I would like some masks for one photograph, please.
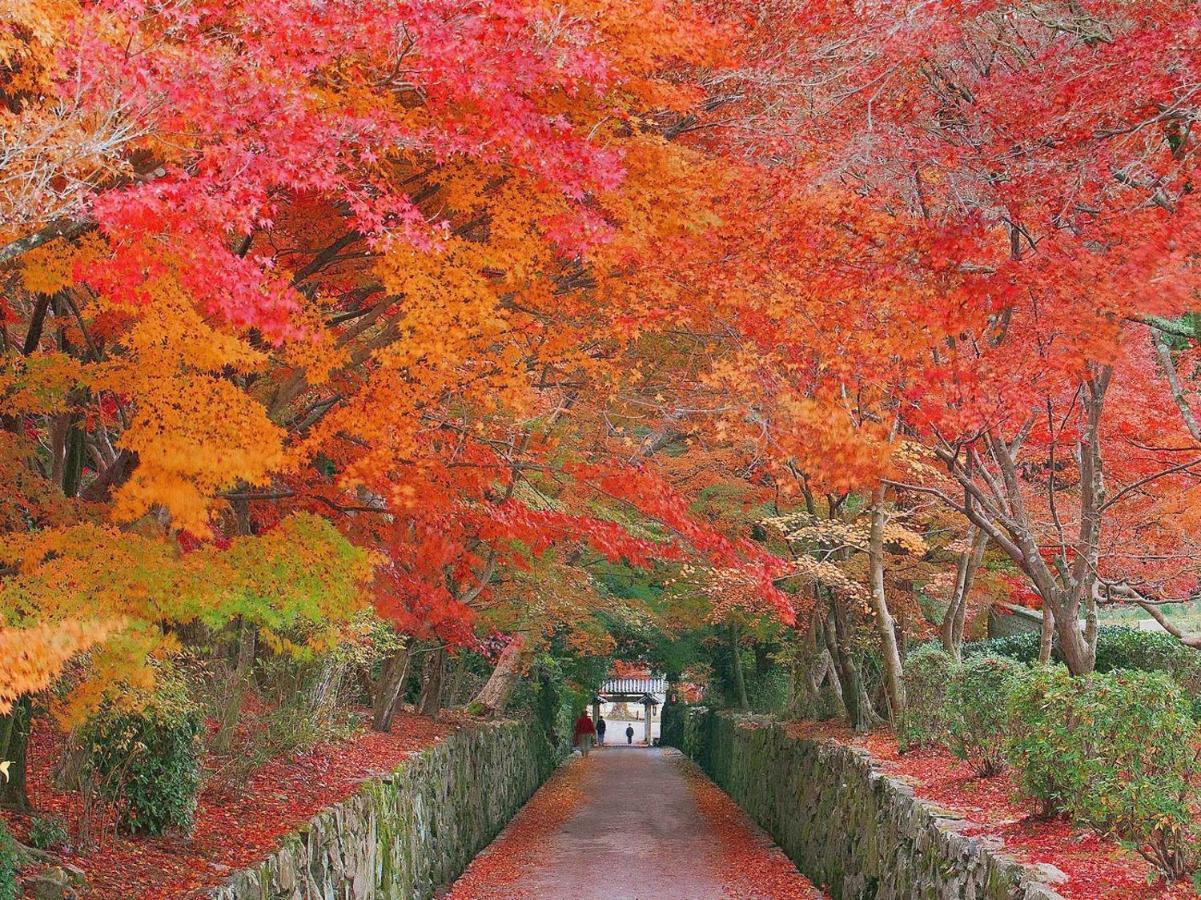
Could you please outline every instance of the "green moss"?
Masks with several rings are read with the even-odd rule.
[[[891,896],[938,897],[960,888],[986,898],[1009,898],[1023,871],[1001,860],[984,860],[961,871],[958,860],[944,856],[948,838],[934,830],[933,818],[892,781],[871,778],[871,763],[853,750],[823,741],[792,738],[781,726],[761,717],[742,717],[695,708],[686,712],[682,728],[686,752],[770,835],[813,882],[827,885],[831,896],[871,897],[879,893]]]
[[[357,798],[346,802],[355,804],[355,821],[374,822],[374,833],[357,838],[375,841],[376,891],[382,896],[428,898],[455,879],[552,772],[560,759],[536,722],[510,722],[461,730],[439,744],[412,756],[390,775],[364,783]],[[308,824],[286,837],[279,852],[290,854],[295,869],[306,855],[305,842],[327,834],[338,817],[326,812],[323,827],[314,829]],[[259,865],[254,878],[246,876],[240,898],[275,896],[270,864]],[[330,866],[321,860],[321,848],[314,848],[313,878],[327,877]],[[371,855],[362,847],[364,860]],[[339,835],[340,842],[353,837]]]

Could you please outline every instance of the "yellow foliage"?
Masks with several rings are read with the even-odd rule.
[[[39,86],[34,77],[42,74],[42,67],[50,62],[54,43],[62,37],[65,26],[79,6],[69,0],[7,0],[0,12],[0,64],[17,72],[15,83],[5,87],[12,92],[30,90]]]
[[[72,657],[106,639],[113,629],[113,623],[101,621],[73,621],[40,623],[27,628],[0,628],[0,708],[0,715],[8,713],[14,701],[24,694],[39,692],[49,687]]]
[[[68,393],[83,382],[83,367],[77,359],[64,353],[54,352],[25,357],[5,356],[0,362],[0,413],[9,415],[32,414],[57,414],[67,410]]]
[[[73,653],[90,646],[88,677],[72,690],[70,703],[57,712],[73,722],[122,685],[148,685],[152,676],[146,662],[151,655],[175,652],[176,639],[161,628],[163,622],[184,623],[199,621],[217,629],[238,616],[259,625],[269,643],[295,653],[330,640],[336,629],[368,604],[367,589],[376,562],[372,556],[348,543],[330,524],[312,515],[289,516],[265,534],[237,538],[225,549],[214,544],[183,554],[174,540],[163,534],[122,532],[112,525],[89,524],[0,536],[0,564],[16,567],[17,574],[0,582],[0,623],[21,634],[36,624],[49,629],[47,640],[31,645],[37,658],[9,666],[9,656],[0,654],[0,684],[32,684],[30,672],[37,673],[44,688]],[[83,632],[74,623],[98,621],[108,624]]]
[[[25,254],[22,259],[21,274],[23,284],[26,290],[34,293],[53,294],[72,284],[73,280],[72,270],[74,261],[73,255],[64,253],[61,246],[50,244]]]
[[[76,500],[65,498],[60,491],[37,471],[33,463],[37,448],[32,441],[6,431],[0,431],[0,533],[36,527],[49,527],[65,525],[78,516],[80,503]]]
[[[259,485],[284,462],[283,431],[268,419],[265,409],[228,381],[211,376],[194,374],[143,381],[138,409],[122,439],[122,446],[139,454],[139,464],[132,477],[116,494],[113,515],[117,521],[131,521],[161,504],[170,514],[175,525],[201,534],[206,530],[215,494],[243,482]]]
[[[126,337],[128,352],[119,358],[89,366],[87,380],[91,388],[136,397],[138,403],[121,438],[121,447],[138,453],[139,463],[132,477],[116,494],[113,515],[117,521],[132,521],[158,505],[170,513],[174,525],[204,534],[220,492],[241,483],[261,484],[284,463],[283,430],[271,421],[263,404],[241,386],[231,373],[250,373],[268,364],[268,356],[236,336],[216,330],[204,320],[175,282],[164,276],[155,282],[155,302],[144,310]],[[109,308],[103,298],[97,306],[102,311]]]

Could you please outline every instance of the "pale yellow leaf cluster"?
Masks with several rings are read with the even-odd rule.
[[[84,621],[72,620],[58,623],[40,623],[27,628],[0,628],[0,708],[0,716],[8,713],[17,699],[22,695],[43,690],[51,685],[71,658],[105,640],[114,628],[114,623],[98,620]]]

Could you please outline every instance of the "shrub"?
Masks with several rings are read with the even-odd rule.
[[[87,749],[86,767],[93,773],[101,796],[117,805],[119,826],[128,833],[158,835],[168,828],[187,828],[191,827],[200,777],[199,750],[200,715],[190,700],[181,681],[161,676],[156,691],[143,708],[136,711],[106,709],[88,723],[84,733]]]
[[[750,708],[756,712],[779,713],[788,708],[789,680],[787,672],[780,668],[772,668],[760,674],[752,670],[746,674],[746,685]]]
[[[62,820],[54,816],[35,816],[32,820],[28,837],[28,845],[40,850],[48,850],[53,848],[65,846],[68,842],[69,836]]]
[[[688,708],[683,702],[671,702],[670,698],[661,708],[660,728],[661,734],[660,742],[662,746],[682,748],[684,737],[685,718],[687,714]]]
[[[1045,812],[1065,812],[1079,822],[1120,838],[1173,878],[1185,874],[1196,862],[1199,836],[1190,811],[1197,800],[1193,774],[1197,728],[1179,688],[1167,674],[1124,670],[1072,678],[1062,668],[1035,670],[1030,677],[1014,682],[1009,705],[1012,733],[1008,752],[1021,789],[1041,803]]]
[[[703,765],[703,758],[709,746],[707,734],[712,718],[709,708],[702,706],[693,706],[688,709],[685,715],[683,734],[683,744],[681,748],[685,755]]]
[[[1121,669],[1132,669],[1154,671],[1171,671],[1180,665],[1182,658],[1190,652],[1175,638],[1163,632],[1148,632],[1124,626],[1106,625],[1099,627],[1096,658],[1096,670],[1103,673]]]
[[[1007,706],[1007,716],[1011,727],[1006,756],[1015,769],[1015,779],[1023,793],[1039,802],[1042,814],[1048,816],[1067,810],[1071,798],[1083,788],[1083,760],[1080,755],[1081,747],[1072,737],[1069,722],[1076,686],[1068,671],[1062,667],[1034,668],[1028,676],[1011,685]]]
[[[906,696],[906,711],[901,723],[900,740],[905,747],[946,743],[950,732],[950,712],[947,701],[947,688],[956,665],[954,659],[937,644],[927,642],[909,653],[904,666],[904,681]]]
[[[1175,638],[1163,632],[1149,632],[1123,626],[1103,625],[1098,630],[1095,669],[1103,674],[1119,669],[1168,672],[1175,678],[1188,697],[1201,697],[1201,654],[1183,645]],[[963,648],[964,656],[996,655],[1009,657],[1024,663],[1036,663],[1039,654],[1040,636],[1034,631],[1019,634],[966,643]],[[1063,662],[1056,641],[1052,649],[1052,660]]]
[[[1036,631],[964,643],[962,652],[965,659],[986,655],[1007,657],[1022,663],[1031,664],[1038,661],[1040,646],[1040,636]]]
[[[1106,673],[1121,669],[1164,672],[1170,675],[1179,685],[1186,697],[1193,698],[1194,703],[1201,698],[1201,654],[1181,644],[1179,640],[1163,632],[1147,632],[1120,626],[1103,626],[1099,629],[1096,657],[1096,671]]]
[[[18,845],[8,830],[4,822],[0,819],[0,900],[15,900],[20,894],[17,878],[17,874],[21,861],[21,856]]]
[[[1012,683],[1028,671],[1027,667],[1006,656],[985,655],[969,659],[955,668],[946,692],[950,715],[950,747],[959,757],[971,762],[980,774],[987,776],[995,774],[1005,767],[1005,745],[1008,732],[1007,703]]]

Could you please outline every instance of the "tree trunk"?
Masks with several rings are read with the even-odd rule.
[[[242,707],[245,693],[252,677],[257,643],[257,627],[242,616],[236,618],[237,632],[237,646],[234,666],[228,677],[219,730],[214,738],[214,749],[223,753],[229,752]],[[236,534],[249,535],[253,533],[249,500],[240,499],[233,502],[233,508],[236,518]],[[240,483],[239,490],[243,490],[246,486]]]
[[[226,753],[231,749],[235,730],[241,711],[245,693],[249,686],[255,658],[257,639],[256,626],[239,615],[237,622],[238,632],[237,649],[235,663],[226,683],[226,693],[222,710],[220,727],[214,738],[214,748],[217,752]]]
[[[881,643],[883,667],[891,721],[896,725],[905,714],[905,694],[901,659],[896,636],[896,627],[887,603],[883,572],[883,538],[886,521],[885,490],[882,485],[877,491],[872,516],[869,543],[869,561],[872,600]]]
[[[1057,618],[1053,625],[1059,639],[1059,649],[1065,664],[1073,675],[1083,675],[1093,671],[1095,664],[1095,645],[1090,643],[1089,638],[1080,630],[1079,609],[1074,603],[1069,603],[1063,611],[1064,615]]]
[[[139,458],[137,454],[127,449],[121,449],[115,459],[85,488],[78,495],[83,499],[93,503],[107,502],[111,497],[113,491],[127,482],[139,463]]]
[[[844,604],[835,597],[831,605],[836,640],[834,658],[839,674],[843,700],[849,722],[856,732],[866,732],[880,724],[882,720],[876,713],[868,696],[851,648],[851,637]]]
[[[821,589],[813,588],[813,623],[811,630],[815,631],[814,639],[821,656],[825,661],[824,677],[830,684],[829,689],[835,705],[837,715],[843,719],[847,718],[847,704],[843,697],[842,679],[838,677],[838,653],[835,629],[821,597]],[[821,699],[821,680],[815,680],[813,686],[815,697]]]
[[[0,716],[0,762],[6,761],[10,762],[7,782],[0,779],[0,807],[29,813],[32,809],[27,790],[27,757],[32,716],[32,701],[26,696],[16,701],[9,715]]]
[[[1092,370],[1092,376],[1086,384],[1087,426],[1079,443],[1080,489],[1081,501],[1080,530],[1070,568],[1070,578],[1056,612],[1060,613],[1058,625],[1061,652],[1070,671],[1076,675],[1091,673],[1095,667],[1097,628],[1096,599],[1094,590],[1100,565],[1100,549],[1106,494],[1100,432],[1105,397],[1112,373],[1108,366]],[[1080,627],[1080,609],[1083,602],[1085,611],[1085,622],[1083,632]]]
[[[789,667],[787,712],[790,717],[796,717],[802,710],[802,701],[805,713],[810,715],[817,705],[821,684],[824,680],[828,657],[821,653],[823,646],[818,639],[818,609],[816,603],[810,617],[809,626],[800,637],[802,652]]]
[[[412,656],[412,644],[396,651],[386,659],[383,665],[379,681],[373,692],[373,713],[372,726],[376,731],[385,732],[389,731],[403,695],[403,689],[408,677]]]
[[[845,614],[840,607],[839,601],[835,598],[831,602],[830,614],[827,620],[827,636],[838,677],[838,684],[846,717],[852,727],[857,727],[859,720],[859,692],[857,688],[857,671],[852,661],[848,659],[844,636],[846,630],[844,618]]]
[[[80,426],[80,417],[74,416],[67,434],[62,486],[64,495],[68,497],[73,497],[78,493],[84,460],[86,431]]]
[[[956,660],[961,660],[967,603],[974,580],[975,574],[981,563],[988,541],[986,532],[970,524],[967,535],[969,546],[960,556],[957,567],[955,590],[940,627],[940,636],[944,649]]]
[[[822,635],[825,646],[825,652],[830,664],[827,673],[827,677],[830,683],[830,689],[835,701],[837,715],[849,721],[850,717],[846,703],[844,687],[840,675],[835,627],[832,616],[823,616],[822,626]]]
[[[445,681],[445,665],[447,653],[443,646],[428,652],[423,668],[423,683],[419,701],[419,711],[421,715],[437,718],[442,706],[443,689]]]
[[[446,695],[449,706],[456,707],[463,703],[462,697],[463,689],[467,674],[467,660],[465,652],[456,654],[450,683]]]
[[[1066,533],[1060,528],[1061,551],[1052,562],[1045,559],[1034,518],[1027,509],[1017,456],[1036,419],[1031,416],[1010,442],[991,432],[986,433],[988,457],[995,466],[997,475],[990,474],[984,458],[970,450],[963,466],[949,450],[938,451],[964,490],[964,504],[952,504],[978,527],[1025,573],[1043,600],[1044,620],[1039,657],[1049,660],[1052,635],[1057,635],[1065,663],[1073,674],[1086,674],[1094,669],[1097,628],[1095,592],[1105,503],[1105,488],[1099,431],[1105,396],[1112,373],[1108,367],[1090,367],[1091,376],[1083,385],[1088,423],[1081,436],[1078,449],[1080,509],[1079,532],[1069,554]],[[1085,602],[1086,628],[1081,634],[1079,617],[1081,603]],[[973,480],[977,471],[989,483],[986,491]],[[1054,520],[1060,522],[1054,507],[1054,490],[1048,492]]]
[[[502,714],[517,682],[525,668],[531,651],[524,635],[516,635],[505,648],[488,680],[473,700],[470,708],[486,716],[497,716]]]
[[[1044,601],[1040,640],[1039,663],[1046,666],[1050,661],[1056,624],[1055,616],[1050,606]]]
[[[731,662],[735,691],[735,699],[739,710],[749,713],[750,709],[742,663],[739,641],[739,632],[737,626],[730,624],[729,631],[731,658]]]
[[[324,662],[316,678],[308,689],[308,700],[307,705],[311,715],[323,728],[332,726],[335,722],[339,698],[348,664],[342,661],[336,661],[331,658]]]

